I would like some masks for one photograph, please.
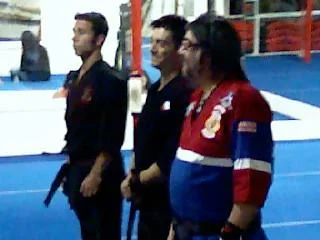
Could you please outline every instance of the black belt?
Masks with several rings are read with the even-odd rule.
[[[177,234],[180,235],[179,239],[184,239],[184,237],[182,236],[188,237],[197,235],[208,236],[216,235],[220,235],[222,229],[224,225],[225,224],[221,224],[209,222],[200,222],[184,221],[174,220],[173,223],[174,228]]]

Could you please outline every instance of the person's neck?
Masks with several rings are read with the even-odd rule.
[[[99,50],[94,50],[90,55],[83,57],[82,56],[82,61],[83,63],[81,67],[82,69],[86,69],[87,70],[96,62],[102,59],[101,51]]]
[[[205,76],[204,75],[200,81],[201,82],[200,87],[203,91],[206,94],[210,93],[212,90],[216,88],[218,84],[222,81],[222,76],[220,75],[215,76],[217,77],[213,77],[210,73],[210,75]]]
[[[161,70],[161,74],[160,83],[159,92],[162,89],[177,76],[180,72],[180,68],[173,68],[175,69],[165,70]]]
[[[98,61],[102,59],[102,56],[100,50],[96,50],[87,56],[85,56],[81,57],[83,63],[80,69],[80,71],[78,79],[78,82],[86,72]]]

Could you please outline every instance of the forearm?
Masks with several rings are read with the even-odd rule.
[[[155,163],[154,163],[147,169],[143,171],[141,171],[140,176],[140,180],[142,184],[151,184],[155,182],[162,181],[164,178],[163,174],[162,174],[160,169],[158,165]]]
[[[250,204],[234,204],[230,215],[228,221],[240,228],[240,229],[244,230],[248,228],[257,215],[259,209],[257,206]]]
[[[96,159],[94,164],[92,168],[91,169],[90,174],[92,174],[96,176],[101,176],[101,175],[103,171],[106,167],[111,161],[112,160],[110,155],[109,154],[105,152],[101,152]]]

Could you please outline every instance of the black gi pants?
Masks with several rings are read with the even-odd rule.
[[[142,201],[140,208],[140,211],[138,227],[138,240],[166,240],[168,236],[170,229],[172,218],[171,208],[169,204],[169,200],[165,192],[160,190],[156,187],[154,187],[155,191],[159,191],[156,193],[152,191],[145,194],[143,194]],[[164,192],[163,194],[160,192]]]
[[[99,189],[95,196],[88,198],[83,197],[79,190],[82,182],[89,173],[91,169],[92,164],[88,165],[80,164],[71,164],[70,171],[65,184],[66,190],[71,208],[73,209],[80,223],[82,240],[121,240],[121,224],[122,202],[120,187],[121,180],[123,179],[123,171],[120,169],[107,169],[103,174]]]

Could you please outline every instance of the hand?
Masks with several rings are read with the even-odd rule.
[[[128,200],[132,198],[132,194],[130,186],[131,174],[130,174],[122,181],[121,186],[121,191],[124,198]]]
[[[96,194],[99,188],[100,182],[101,184],[101,179],[100,175],[97,175],[90,173],[89,174],[83,181],[80,188],[80,191],[84,197],[91,197]]]
[[[241,240],[241,238],[242,230],[240,228],[228,221],[227,222],[223,228],[222,227],[221,233],[220,240]]]
[[[173,225],[171,224],[169,233],[167,239],[168,240],[174,240],[175,238],[175,233],[173,227]]]
[[[53,98],[65,98],[67,96],[68,92],[68,90],[64,88],[60,88],[54,93]]]

